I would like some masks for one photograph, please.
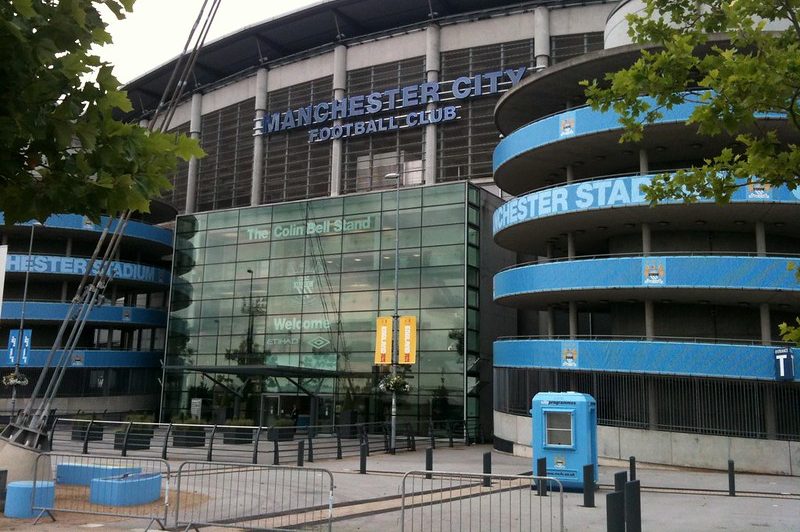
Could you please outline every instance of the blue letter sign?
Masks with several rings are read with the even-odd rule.
[[[18,362],[16,357],[20,355],[19,363],[24,366],[27,365],[30,353],[32,330],[28,329],[23,330],[21,352],[19,350],[19,329],[13,329],[9,331],[8,350],[9,365],[14,365]]]

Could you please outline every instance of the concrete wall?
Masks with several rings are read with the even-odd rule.
[[[426,52],[426,33],[420,29],[408,34],[398,35],[349,46],[347,52],[347,70],[353,70],[390,62],[399,61],[415,57],[424,57]]]
[[[678,466],[726,470],[728,460],[735,460],[736,471],[759,473],[800,476],[800,442],[755,439],[705,435],[598,426],[598,457],[625,460],[634,455],[639,462]],[[495,436],[514,443],[514,455],[531,457],[531,417],[517,416],[494,411],[494,432]]]
[[[127,413],[131,411],[156,411],[158,407],[158,394],[150,395],[114,396],[76,397],[56,398],[53,406],[56,410],[57,415],[71,414],[80,411],[84,412],[101,414],[105,412],[110,415]],[[10,400],[0,400],[0,409],[7,412],[10,408]],[[17,408],[24,408],[28,398],[20,398],[17,403]]]

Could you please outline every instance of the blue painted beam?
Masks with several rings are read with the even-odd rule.
[[[555,340],[540,339],[511,339],[494,341],[494,367],[543,368],[552,369],[621,372],[771,380],[775,380],[774,348],[770,346],[649,341]],[[800,381],[800,377],[796,376],[794,381]]]
[[[67,367],[117,367],[121,368],[126,367],[136,368],[141,367],[159,367],[162,353],[157,351],[136,351],[108,350],[76,349]],[[30,353],[27,363],[23,363],[22,367],[43,367],[43,366],[50,349],[33,349]],[[0,349],[0,367],[14,367],[14,361],[10,360],[7,349]],[[64,351],[58,350],[55,356],[56,362]]]
[[[88,323],[117,324],[152,327],[166,327],[167,313],[162,309],[152,309],[133,307],[109,306],[95,306],[88,316]],[[25,320],[33,325],[38,321],[62,321],[68,312],[70,304],[64,303],[27,301],[25,309]],[[21,312],[21,301],[3,301],[1,320],[19,320]]]
[[[674,288],[748,290],[771,292],[776,291],[800,292],[800,285],[789,265],[798,262],[797,258],[774,257],[705,256],[651,256],[647,257],[626,257],[564,261],[525,265],[501,271],[494,278],[494,300],[527,294],[559,292],[574,290],[604,290],[618,288],[640,288],[644,290],[660,290]]]

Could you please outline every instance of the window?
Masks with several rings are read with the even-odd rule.
[[[546,445],[572,446],[572,414],[569,412],[554,412],[545,412]]]

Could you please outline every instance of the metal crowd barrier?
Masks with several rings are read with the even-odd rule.
[[[401,488],[402,500],[400,524],[401,532],[422,530],[431,531],[491,530],[493,532],[518,531],[564,531],[563,506],[563,487],[558,480],[548,477],[427,471],[411,471],[403,476]],[[552,492],[547,496],[538,496],[537,491],[532,488],[535,482],[547,482]]]
[[[331,530],[333,513],[333,476],[330,471],[317,468],[256,465],[233,463],[185,462],[178,468],[174,526],[187,529],[208,526],[277,530],[289,528],[297,530]]]
[[[60,452],[127,457],[131,456],[170,460],[212,461],[220,458],[230,462],[279,465],[299,463],[298,454],[302,452],[303,462],[325,459],[335,459],[359,454],[361,445],[366,444],[370,452],[388,452],[390,444],[389,425],[383,422],[342,425],[327,425],[288,427],[271,427],[146,423],[60,418],[55,420],[50,432],[51,449]],[[461,421],[427,424],[427,436],[416,436],[426,429],[406,423],[398,424],[396,450],[414,450],[417,444],[428,445],[453,445],[453,441],[461,443],[469,432]]]
[[[52,511],[78,513],[148,520],[147,530],[155,523],[164,529],[167,525],[170,491],[171,471],[168,463],[161,459],[106,457],[48,452],[37,455],[31,500],[34,512],[40,512],[37,521],[46,514],[55,521]],[[54,490],[52,501],[42,494],[37,497],[37,490]],[[53,483],[53,487],[47,486],[48,481]]]

